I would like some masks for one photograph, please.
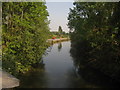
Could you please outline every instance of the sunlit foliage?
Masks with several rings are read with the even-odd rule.
[[[48,13],[46,9],[45,2],[3,2],[2,7],[2,23],[3,21],[2,28],[2,38],[3,54],[2,58],[3,62],[3,69],[5,69],[10,72],[14,74],[17,73],[24,73],[27,71],[29,71],[32,65],[40,62],[43,54],[47,46],[46,41],[48,37],[49,29],[48,25],[49,23],[48,18],[47,20]]]

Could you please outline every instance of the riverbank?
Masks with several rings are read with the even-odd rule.
[[[69,38],[59,38],[55,39],[48,39],[47,42],[51,44],[63,41],[69,41],[71,39]]]

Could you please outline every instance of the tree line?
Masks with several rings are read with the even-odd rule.
[[[120,7],[120,2],[116,2],[112,3],[108,2],[73,2],[74,6],[73,9],[70,9],[68,20],[69,20],[68,25],[70,29],[70,35],[72,43],[72,47],[71,52],[74,57],[79,57],[78,62],[83,63],[85,64],[83,65],[89,65],[99,70],[105,74],[119,81],[120,81],[120,39],[120,11],[119,13]]]
[[[47,18],[49,15],[46,9],[47,9],[45,2],[3,2],[2,5],[2,45],[2,59],[3,69],[13,74],[22,73],[29,71],[32,65],[40,62],[43,54],[47,46],[46,40],[48,39],[49,29],[48,25],[49,23],[48,18]]]
[[[50,34],[50,38],[54,37],[57,38],[68,38],[69,34],[70,33],[67,33],[63,30],[61,26],[59,26],[57,31],[51,31]]]

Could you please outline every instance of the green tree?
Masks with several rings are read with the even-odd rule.
[[[98,69],[108,75],[112,77],[119,78],[119,76],[118,72],[120,71],[120,66],[119,68],[120,62],[120,39],[118,39],[120,36],[120,21],[119,23],[120,15],[119,11],[120,7],[120,2],[118,3],[114,3],[96,2],[89,2],[91,3],[85,2],[74,2],[75,7],[72,10],[71,8],[69,14],[68,18],[69,22],[68,23],[69,28],[70,28],[72,44],[72,48],[74,48],[74,52],[79,56],[81,56],[85,58],[83,61],[83,62],[91,64],[94,67]],[[92,63],[89,63],[90,62]],[[108,62],[110,63],[107,63]]]
[[[59,26],[58,31],[61,35],[63,31],[61,26]]]
[[[3,69],[5,69],[13,74],[18,73],[24,73],[30,70],[30,69],[32,65],[40,62],[45,50],[47,45],[46,41],[48,37],[49,32],[49,28],[48,26],[49,22],[47,18],[48,15],[47,8],[45,5],[45,2],[3,2],[2,6],[5,8],[2,8],[2,22],[3,20],[2,29],[2,40],[3,50],[2,55]]]

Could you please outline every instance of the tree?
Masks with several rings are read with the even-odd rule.
[[[58,31],[61,35],[63,31],[61,26],[59,26]]]
[[[120,2],[118,3],[114,3],[96,2],[83,2],[85,3],[78,2],[74,2],[75,7],[72,9],[70,9],[68,20],[69,20],[68,25],[70,29],[71,34],[70,35],[72,42],[72,47],[77,55],[82,57],[86,59],[82,62],[88,63],[91,62],[90,64],[94,67],[98,69],[106,74],[111,76],[111,77],[115,76],[114,77],[120,78],[118,73],[120,70],[120,39],[118,39],[120,36],[120,24],[119,20],[120,16],[119,10],[120,6]],[[109,63],[109,64],[107,63],[108,61]]]
[[[59,25],[58,31],[60,38],[63,33],[62,27],[60,26]]]
[[[5,2],[5,3],[3,2],[2,15],[3,24],[2,25],[2,32],[3,30],[2,37],[3,38],[2,40],[3,50],[2,55],[3,69],[5,69],[13,74],[18,73],[23,73],[29,71],[32,66],[32,65],[40,62],[43,54],[47,46],[46,40],[47,40],[49,32],[49,28],[48,26],[49,22],[47,18],[48,14],[47,9],[44,2]]]

